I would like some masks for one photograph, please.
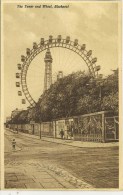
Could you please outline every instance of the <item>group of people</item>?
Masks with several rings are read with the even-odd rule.
[[[64,139],[64,130],[62,129],[61,128],[60,133],[61,139]],[[69,137],[73,137],[73,129],[70,129],[72,130],[67,132],[67,133]]]

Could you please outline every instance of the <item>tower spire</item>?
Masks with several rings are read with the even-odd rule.
[[[44,63],[45,61],[45,69],[44,84],[44,91],[49,89],[51,84],[52,84],[52,60],[53,62],[52,58],[51,53],[49,48],[48,48],[45,54]]]

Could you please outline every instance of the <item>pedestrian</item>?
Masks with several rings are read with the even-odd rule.
[[[16,142],[14,138],[12,141],[12,149],[15,150]]]
[[[63,129],[61,129],[60,133],[62,140],[64,137],[64,133]]]

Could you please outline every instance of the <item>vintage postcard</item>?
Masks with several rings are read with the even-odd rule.
[[[121,190],[123,186],[122,155],[122,140],[123,136],[121,123],[122,119],[121,109],[122,105],[121,82],[122,75],[121,60],[121,1],[32,1],[25,1],[21,0],[15,1],[6,0],[1,2],[1,35],[2,33],[1,52],[1,115],[1,189],[6,190],[94,190]]]

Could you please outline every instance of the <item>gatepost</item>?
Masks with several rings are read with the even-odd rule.
[[[105,117],[103,112],[102,114],[102,141],[104,144],[105,140]]]

